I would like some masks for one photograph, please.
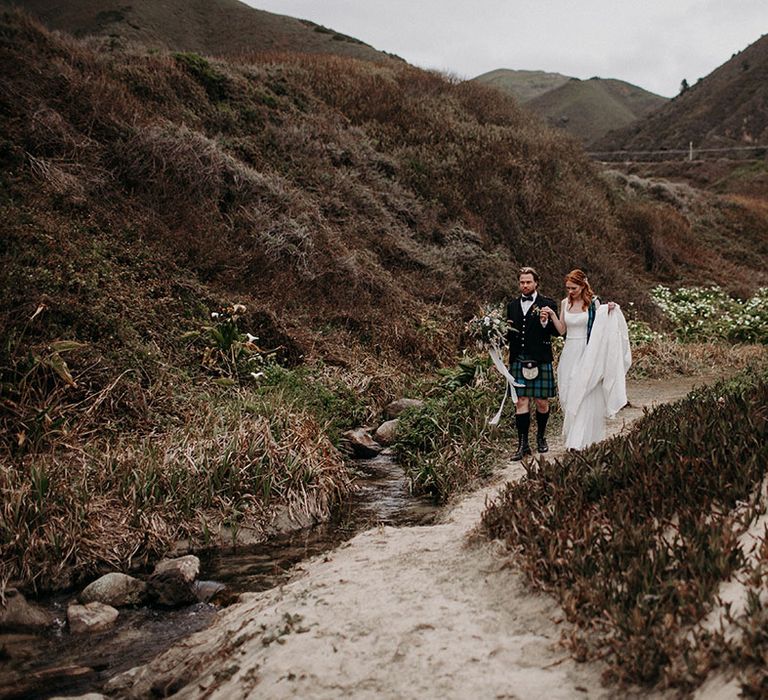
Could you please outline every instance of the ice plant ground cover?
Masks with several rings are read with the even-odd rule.
[[[741,675],[744,691],[756,697],[768,681],[768,673],[762,661],[768,651],[768,607],[761,593],[768,568],[768,552],[764,538],[746,578],[751,602],[736,622],[743,634],[730,637],[696,627],[715,604],[719,585],[742,570],[746,554],[737,539],[766,508],[759,496],[768,463],[768,367],[748,370],[730,380],[694,392],[677,403],[659,407],[639,421],[630,433],[618,435],[580,452],[528,464],[526,477],[508,486],[484,513],[482,523],[488,537],[502,539],[516,554],[533,584],[555,594],[579,630],[568,642],[578,658],[604,657],[610,666],[608,675],[613,681],[672,686],[688,691],[700,684],[710,670],[727,659]]]

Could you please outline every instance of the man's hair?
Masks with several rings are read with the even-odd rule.
[[[538,283],[539,281],[539,276],[535,269],[531,267],[521,267],[518,274],[518,279],[524,274],[531,274],[535,282]]]

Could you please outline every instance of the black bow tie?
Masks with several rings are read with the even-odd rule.
[[[522,295],[522,301],[533,301],[533,297],[532,295],[528,296],[526,295]]]

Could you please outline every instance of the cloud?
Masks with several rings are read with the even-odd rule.
[[[592,0],[482,0],[473,4],[462,0],[390,0],[386,3],[375,0],[248,0],[254,7],[311,20],[360,39],[381,50],[393,53],[420,67],[440,70],[467,78],[498,68],[546,70],[585,79],[594,76],[621,79],[665,96],[675,96],[684,77],[693,84],[760,37],[758,32],[765,19],[764,0],[646,0],[642,3]]]

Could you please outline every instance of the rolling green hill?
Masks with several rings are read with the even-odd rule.
[[[476,76],[473,80],[499,89],[513,96],[519,103],[523,104],[547,92],[557,88],[573,79],[560,74],[541,71],[524,70],[498,69]]]
[[[584,144],[589,144],[610,131],[624,127],[653,112],[665,103],[666,99],[623,81],[597,78],[581,80],[556,73],[533,71],[499,69],[474,78],[478,82],[489,85],[513,96],[516,100],[551,126],[566,131]]]
[[[593,78],[585,81],[574,79],[529,101],[526,107],[555,127],[563,129],[585,144],[591,143],[608,131],[631,124],[665,104],[666,99],[620,80]]]

